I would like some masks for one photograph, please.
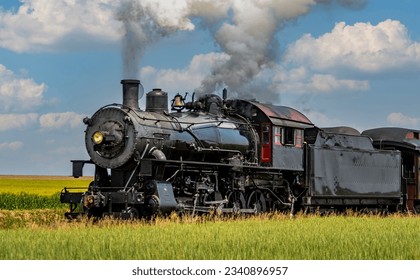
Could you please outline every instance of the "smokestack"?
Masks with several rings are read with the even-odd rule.
[[[141,98],[144,92],[144,88],[140,82],[140,80],[130,79],[124,79],[126,80],[121,80],[121,84],[123,85],[123,105],[127,107],[131,108],[135,110],[140,110],[138,102],[139,98]],[[140,97],[139,95],[140,92]]]

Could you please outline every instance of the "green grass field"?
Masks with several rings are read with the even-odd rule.
[[[36,178],[10,178],[0,177],[0,205],[6,205],[0,211],[0,259],[30,259],[108,259],[113,260],[142,259],[231,259],[235,260],[250,259],[282,259],[323,260],[339,259],[350,260],[387,260],[391,259],[420,260],[420,216],[398,215],[381,216],[354,214],[343,216],[310,216],[298,215],[291,220],[288,215],[274,214],[244,218],[212,217],[203,218],[179,217],[175,214],[169,219],[158,219],[152,222],[107,220],[96,222],[85,220],[77,222],[69,222],[64,219],[65,210],[62,206],[50,205],[43,198],[54,200],[59,205],[58,192],[65,186],[80,186],[85,188],[90,180],[79,180],[50,177]],[[33,199],[39,201],[31,206],[25,205],[25,201]],[[15,200],[6,200],[11,195]]]
[[[250,259],[283,259],[326,260],[336,259],[345,260],[407,260],[420,259],[420,248],[419,217],[407,217],[393,216],[383,217],[371,216],[357,217],[333,216],[329,217],[309,216],[298,216],[293,219],[283,215],[272,215],[233,220],[216,218],[203,221],[199,219],[194,220],[174,218],[170,220],[158,220],[152,223],[105,220],[95,224],[86,221],[75,223],[57,222],[46,225],[46,221],[39,220],[43,227],[34,223],[18,228],[0,230],[0,238],[1,242],[0,259],[109,259],[113,260],[142,259],[186,260],[217,259],[231,259],[235,260]]]

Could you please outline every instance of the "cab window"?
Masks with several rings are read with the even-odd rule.
[[[286,127],[274,126],[273,129],[273,137],[274,145],[282,146],[280,145],[289,146],[294,146],[300,149],[303,145],[303,130],[298,128]]]

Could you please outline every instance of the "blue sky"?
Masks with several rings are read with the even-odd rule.
[[[178,92],[220,92],[222,87],[227,87],[232,97],[251,98],[299,109],[319,127],[345,125],[361,130],[384,126],[399,126],[420,129],[420,112],[418,108],[420,97],[420,18],[420,1],[408,0],[303,0],[289,1],[261,0],[257,1],[219,0],[140,1],[82,0],[28,0],[22,1],[0,0],[0,174],[71,175],[70,159],[88,159],[85,149],[83,117],[92,115],[100,106],[122,101],[120,79],[125,78],[139,78],[147,91],[157,87],[164,89],[171,97]],[[135,66],[135,71],[127,77],[123,60],[125,33],[134,36],[136,59],[131,61]],[[144,97],[139,103],[144,107]]]

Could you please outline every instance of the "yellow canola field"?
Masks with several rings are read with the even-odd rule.
[[[85,177],[76,179],[72,177],[68,176],[35,176],[13,175],[0,175],[0,193],[4,193],[19,194],[23,193],[39,195],[46,196],[50,196],[59,193],[65,187],[79,188],[83,189],[87,189],[89,183],[94,179],[91,177]]]

